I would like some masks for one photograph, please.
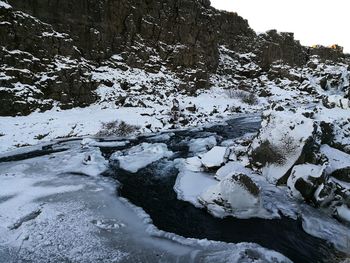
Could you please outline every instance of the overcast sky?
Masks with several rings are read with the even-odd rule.
[[[321,44],[327,46],[333,44],[338,44],[344,47],[345,51],[350,53],[350,0],[258,0],[211,0],[212,6],[222,10],[234,11],[247,20],[252,28],[258,32],[264,32],[270,29],[276,29],[280,31],[295,32],[295,38],[305,45]]]

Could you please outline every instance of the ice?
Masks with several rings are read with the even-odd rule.
[[[202,163],[200,158],[198,156],[194,156],[194,157],[187,158],[185,161],[186,168],[191,171],[196,172],[203,171]]]
[[[198,207],[202,207],[197,198],[210,187],[216,184],[217,182],[211,174],[200,172],[196,172],[189,169],[187,164],[185,160],[180,159],[176,161],[176,165],[179,170],[179,174],[178,174],[174,188],[175,192],[177,193],[178,199],[190,202],[191,203]]]
[[[189,144],[189,148],[190,152],[196,153],[205,152],[211,149],[218,144],[217,143],[215,136],[211,136],[206,138],[202,138],[194,139],[190,140]]]
[[[339,222],[325,214],[315,209],[308,207],[304,205],[302,211],[302,226],[305,231],[309,234],[326,240],[332,243],[338,249],[344,252],[349,254],[350,252],[349,242],[350,238],[350,231],[348,226],[343,225]]]
[[[206,256],[202,261],[208,263],[214,262],[219,263],[229,263],[248,262],[262,263],[266,262],[285,263],[293,262],[279,253],[273,251],[269,251],[263,248],[256,247],[256,244],[243,243],[237,244],[236,250],[231,250],[223,252],[217,252]]]
[[[124,153],[119,151],[114,153],[111,157],[111,160],[119,162],[119,167],[123,169],[132,173],[136,173],[139,170],[154,162],[166,157],[170,157],[173,153],[169,151],[166,144],[162,143],[157,143],[153,144],[147,143],[143,143],[133,147]]]
[[[341,219],[345,221],[350,223],[350,208],[346,206],[348,205],[346,205],[344,204],[340,206],[336,208],[337,214],[339,217]]]
[[[86,147],[90,146],[97,147],[111,148],[118,147],[122,147],[126,146],[130,143],[128,140],[118,141],[102,141],[102,142],[94,140],[95,139],[89,138],[84,138],[81,143],[82,147]]]
[[[228,158],[229,152],[228,148],[226,147],[215,146],[215,147],[210,150],[210,151],[206,153],[201,156],[201,160],[204,166],[208,168],[216,167],[220,167],[225,161]]]

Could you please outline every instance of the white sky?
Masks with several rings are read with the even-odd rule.
[[[237,12],[239,15],[248,20],[251,27],[258,32],[264,32],[270,29],[277,29],[278,31],[295,32],[295,39],[300,40],[302,44],[306,45],[321,44],[327,46],[333,44],[338,44],[344,47],[345,52],[350,53],[350,0],[258,0],[211,0],[212,6],[220,9]]]

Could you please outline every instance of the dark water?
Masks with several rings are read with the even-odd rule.
[[[147,167],[134,174],[112,167],[106,174],[115,178],[122,184],[118,190],[119,194],[145,210],[151,217],[154,223],[159,229],[186,237],[236,243],[241,242],[253,242],[281,253],[295,262],[333,262],[335,250],[323,240],[311,236],[304,232],[301,225],[301,221],[283,217],[277,220],[253,219],[236,219],[232,217],[223,219],[215,218],[204,210],[196,208],[188,202],[178,200],[173,188],[178,172],[171,161],[162,160]],[[186,131],[177,132],[167,143],[169,148],[177,151],[177,157],[187,157],[188,149],[185,142],[192,138],[205,137],[214,132],[222,139],[234,138],[249,132],[255,132],[259,127],[259,122],[253,122],[245,123],[243,118],[230,121],[228,126],[214,126],[198,132]]]

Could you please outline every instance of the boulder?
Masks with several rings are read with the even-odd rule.
[[[304,199],[310,201],[314,199],[314,194],[319,185],[325,181],[325,166],[310,164],[303,164],[294,166],[288,179],[287,185],[291,192],[293,196],[300,199]]]

